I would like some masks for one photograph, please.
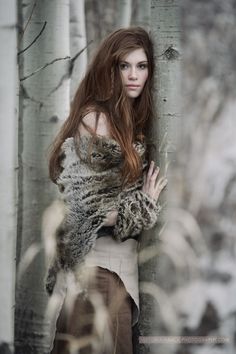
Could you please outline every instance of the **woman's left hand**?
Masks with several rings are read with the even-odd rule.
[[[160,169],[157,165],[156,169],[154,161],[151,161],[151,163],[148,172],[144,174],[144,181],[142,189],[143,192],[156,201],[157,201],[161,192],[167,184],[168,180],[164,176],[158,179],[158,176]]]

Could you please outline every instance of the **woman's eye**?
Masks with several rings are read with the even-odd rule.
[[[125,63],[120,63],[119,67],[120,67],[121,70],[124,70],[128,68],[128,65]]]
[[[147,64],[141,64],[140,63],[139,68],[143,70],[147,68],[148,67]]]

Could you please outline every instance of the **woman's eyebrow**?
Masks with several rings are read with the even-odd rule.
[[[121,62],[126,64],[130,64],[131,63],[124,60],[121,60]],[[143,61],[138,62],[138,64],[144,63],[148,63],[149,62],[145,60]]]

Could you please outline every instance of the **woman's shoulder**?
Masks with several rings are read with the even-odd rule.
[[[92,153],[99,153],[100,156],[105,155],[109,156],[110,154],[116,157],[121,155],[121,151],[120,146],[116,140],[112,137],[109,122],[108,115],[102,111],[100,111],[93,109],[91,109],[85,113],[79,125],[78,133],[75,137],[75,143],[76,149],[81,158],[84,154],[91,156]]]
[[[93,134],[98,136],[107,137],[107,138],[111,137],[110,131],[110,127],[108,117],[104,112],[100,111],[96,111],[95,109],[91,108],[87,110],[82,119],[79,125],[78,129],[78,133],[80,137],[85,135],[86,136]]]
[[[116,140],[111,137],[108,121],[106,114],[102,112],[98,112],[94,110],[90,110],[84,114],[79,124],[79,128],[76,134],[72,137],[67,138],[62,145],[62,154],[63,158],[61,163],[64,167],[80,165],[81,162],[88,167],[98,170],[110,167],[118,164],[121,159],[121,151],[120,146]]]

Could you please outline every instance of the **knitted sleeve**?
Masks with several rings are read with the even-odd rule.
[[[148,230],[155,226],[157,222],[161,209],[161,206],[159,202],[157,203],[145,193],[140,190],[136,190],[128,193],[120,199],[118,206],[118,213],[116,225],[114,227],[114,238],[121,242],[133,236],[136,236],[141,233],[142,230]]]

